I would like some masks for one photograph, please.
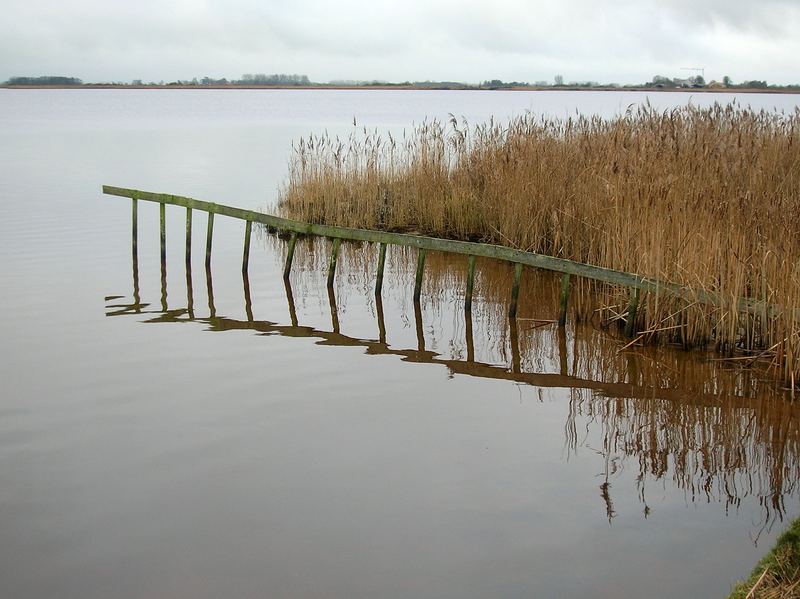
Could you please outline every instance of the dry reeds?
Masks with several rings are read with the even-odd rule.
[[[364,130],[345,141],[324,136],[307,138],[296,145],[280,204],[282,214],[296,219],[336,225],[417,232],[435,236],[495,243],[670,281],[717,294],[716,306],[663,295],[642,297],[637,319],[642,341],[677,341],[687,346],[712,344],[726,353],[736,349],[770,358],[774,372],[792,384],[800,375],[800,270],[800,238],[796,235],[800,211],[800,110],[787,114],[716,105],[709,108],[684,107],[661,113],[645,105],[612,119],[584,116],[560,119],[525,114],[502,124],[492,122],[475,126],[452,119],[449,124],[425,122],[401,140]],[[627,290],[602,287],[604,318],[624,315]],[[740,297],[777,307],[740,313]],[[597,305],[584,309],[583,316],[593,313]]]

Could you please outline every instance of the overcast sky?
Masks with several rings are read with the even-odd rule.
[[[295,73],[308,75],[313,81],[349,79],[482,81],[488,79],[528,81],[551,80],[560,73],[565,81],[644,82],[659,74],[672,77],[691,75],[681,67],[705,67],[706,79],[765,79],[772,83],[800,83],[800,0],[407,0],[392,2],[381,0],[132,0],[0,0],[3,25],[0,40],[0,81],[16,75],[69,75],[89,81],[171,80],[205,76],[237,78],[244,73]]]

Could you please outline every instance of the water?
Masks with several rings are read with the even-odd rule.
[[[533,110],[556,114],[620,112],[644,93],[509,92],[0,90],[0,284],[6,317],[0,320],[0,539],[0,595],[12,597],[425,596],[722,597],[737,578],[743,577],[798,510],[798,410],[763,383],[697,356],[666,349],[617,353],[620,344],[587,326],[570,323],[565,332],[537,320],[553,318],[558,281],[526,271],[517,327],[503,317],[511,270],[480,263],[475,311],[469,322],[460,308],[465,265],[457,260],[431,256],[420,310],[412,303],[413,256],[390,252],[382,304],[372,298],[375,248],[345,248],[333,299],[324,288],[324,246],[299,245],[289,294],[280,277],[284,244],[255,231],[248,280],[241,277],[242,223],[219,217],[215,224],[211,295],[202,261],[206,216],[195,214],[191,306],[183,260],[184,211],[168,207],[166,287],[161,288],[157,206],[139,203],[138,306],[130,266],[130,202],[100,195],[101,183],[175,193],[251,208],[269,208],[285,175],[293,139],[327,130],[344,136],[357,125],[399,131],[426,117],[466,116],[471,122]],[[728,95],[661,93],[648,98],[657,107],[730,99]],[[741,103],[793,110],[797,95],[746,95]]]

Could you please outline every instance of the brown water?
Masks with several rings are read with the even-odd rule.
[[[326,127],[347,132],[353,122],[392,128],[449,111],[477,120],[531,108],[609,113],[637,99],[625,94],[503,94],[412,92],[267,92],[1,91],[0,96],[0,283],[3,297],[0,429],[0,595],[12,597],[427,596],[720,597],[746,573],[798,510],[798,409],[779,392],[748,374],[672,348],[618,352],[623,343],[589,325],[552,326],[558,281],[526,270],[518,322],[505,319],[510,268],[480,261],[474,312],[467,320],[462,309],[464,259],[430,256],[421,306],[412,303],[413,255],[391,250],[382,303],[373,299],[374,247],[345,247],[334,296],[324,286],[324,245],[299,244],[290,288],[281,281],[283,243],[255,232],[248,279],[241,275],[243,223],[217,218],[211,276],[202,268],[205,216],[195,214],[194,264],[188,279],[183,264],[183,210],[168,208],[168,262],[164,278],[158,260],[158,207],[140,202],[138,284],[135,288],[130,251],[130,202],[99,195],[101,183],[172,192],[248,207],[267,207],[284,174],[291,139]],[[747,96],[751,102],[796,104],[797,96]],[[653,101],[686,102],[687,95],[661,94]]]

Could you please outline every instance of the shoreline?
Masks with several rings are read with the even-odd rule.
[[[540,91],[549,92],[568,91],[591,92],[642,92],[665,93],[701,93],[734,94],[738,93],[785,94],[800,94],[800,88],[657,88],[642,86],[616,87],[609,86],[591,87],[572,86],[546,87],[527,86],[509,87],[446,86],[400,85],[356,85],[350,86],[338,85],[217,85],[144,85],[106,84],[83,84],[81,85],[0,85],[0,89],[11,89],[15,90],[28,89],[65,89],[88,90],[96,89],[172,90],[343,90],[361,91],[366,90],[386,91],[390,90],[405,91],[480,91],[511,92]]]

